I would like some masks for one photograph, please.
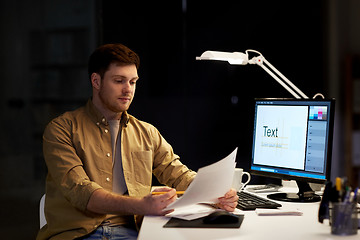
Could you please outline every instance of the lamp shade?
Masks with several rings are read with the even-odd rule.
[[[240,52],[229,52],[211,51],[205,51],[200,57],[196,57],[196,60],[211,60],[226,61],[233,65],[246,65],[248,62],[248,55]]]

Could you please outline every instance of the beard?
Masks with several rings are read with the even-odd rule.
[[[99,92],[99,98],[102,103],[103,106],[109,110],[115,113],[121,113],[127,111],[130,105],[131,101],[130,100],[129,104],[119,104],[116,99],[113,101],[109,98],[107,93],[102,87]]]

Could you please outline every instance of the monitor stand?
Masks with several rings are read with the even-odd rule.
[[[320,196],[315,194],[315,193],[311,188],[307,182],[299,181],[297,180],[296,182],[300,191],[297,193],[279,193],[271,194],[267,195],[267,197],[274,200],[292,202],[317,202],[321,200]]]

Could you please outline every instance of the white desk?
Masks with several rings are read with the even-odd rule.
[[[285,207],[297,208],[303,212],[303,216],[259,216],[253,211],[241,211],[245,216],[240,229],[182,228],[165,228],[161,227],[170,219],[168,217],[150,216],[145,216],[139,235],[139,240],[144,240],[153,239],[160,240],[164,239],[181,240],[196,240],[203,239],[209,240],[228,239],[255,240],[268,239],[291,240],[330,240],[334,239],[359,240],[360,234],[345,237],[333,235],[330,232],[331,230],[327,220],[322,224],[318,222],[318,213],[319,203],[295,203],[279,202]]]

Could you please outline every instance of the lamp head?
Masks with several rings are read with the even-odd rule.
[[[248,55],[240,52],[230,52],[210,51],[205,51],[200,57],[196,57],[196,60],[211,60],[226,61],[230,64],[235,65],[246,65],[248,62]]]
[[[238,65],[255,64],[261,67],[289,92],[296,98],[300,98],[300,94],[303,98],[307,99],[308,97],[289,80],[267,61],[260,52],[253,50],[249,49],[244,52],[246,53],[236,52],[231,52],[209,51],[205,51],[200,57],[196,57],[196,60],[211,60],[226,61],[230,64],[234,65]],[[249,60],[249,51],[258,55]],[[266,67],[264,63],[266,63]]]

